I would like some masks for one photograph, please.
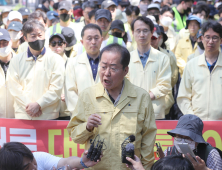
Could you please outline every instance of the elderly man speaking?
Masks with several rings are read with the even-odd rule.
[[[104,143],[105,143],[102,161],[91,169],[100,170],[122,170],[127,169],[121,160],[121,145],[124,140],[131,135],[135,135],[136,139],[134,144],[135,148],[135,155],[140,156],[144,167],[146,170],[150,169],[154,161],[153,149],[155,140],[156,130],[155,118],[151,101],[149,94],[144,90],[132,84],[124,77],[128,72],[128,66],[130,59],[130,55],[127,49],[117,44],[110,44],[101,51],[100,58],[100,68],[99,73],[101,82],[84,90],[80,95],[73,115],[67,127],[69,134],[75,143],[84,144],[86,149],[89,149],[90,145],[90,139],[94,139],[99,134],[101,139],[105,139]]]

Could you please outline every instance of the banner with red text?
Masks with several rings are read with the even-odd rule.
[[[47,121],[43,120],[40,121],[30,120],[6,119],[0,119],[0,147],[2,147],[4,143],[14,141],[20,142],[24,144],[32,151],[44,151],[59,157],[63,157],[76,156],[80,157],[84,149],[84,145],[80,145],[73,142],[69,136],[66,127],[69,121],[59,121],[51,120]],[[204,125],[203,136],[206,141],[210,143],[215,147],[215,146],[222,150],[222,129],[221,127],[222,121],[204,121]],[[178,121],[156,121],[157,129],[156,142],[160,142],[164,151],[168,146],[173,146],[173,138],[169,135],[167,135],[167,131],[175,128]],[[156,148],[153,149],[156,150]]]

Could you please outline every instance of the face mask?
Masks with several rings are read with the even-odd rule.
[[[160,47],[162,44],[163,43],[163,39],[161,37],[161,39],[158,43],[158,47]]]
[[[66,46],[65,51],[70,51],[73,47],[73,46],[69,47],[67,47]]]
[[[23,19],[22,23],[24,24],[28,19]]]
[[[43,48],[45,43],[45,39],[43,40],[37,40],[33,42],[28,42],[29,46],[34,50],[39,51]]]
[[[6,17],[4,18],[3,19],[3,24],[6,25],[7,25],[7,22],[8,18]]]
[[[62,14],[61,13],[60,18],[63,22],[67,22],[70,18],[70,15],[68,14]]]
[[[118,32],[113,32],[112,35],[119,38],[122,38],[122,33]]]
[[[164,15],[160,21],[161,24],[165,27],[169,27],[171,24],[173,20],[169,17],[164,17]]]
[[[147,14],[147,6],[149,5],[144,4],[146,5],[140,4],[139,6],[141,15],[144,16],[148,15]]]
[[[11,47],[9,46],[5,46],[7,47],[0,48],[0,56],[3,57],[7,57],[11,51]]]
[[[155,17],[157,24],[159,21],[159,15],[152,15]]]
[[[198,46],[203,50],[204,50],[204,47],[202,41],[200,42],[198,42]]]
[[[184,141],[186,140],[184,139],[180,139],[182,140],[178,141],[174,139],[174,145],[179,153],[183,153],[182,152],[178,144],[181,143],[188,143]],[[192,151],[193,150],[195,149],[195,141],[193,141],[189,144],[188,144]]]
[[[21,37],[21,32],[19,31],[20,32],[14,31],[9,31],[10,36],[12,41],[14,42],[20,39]]]

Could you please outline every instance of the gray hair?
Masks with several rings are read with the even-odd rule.
[[[45,32],[45,28],[43,24],[39,21],[36,19],[31,19],[27,21],[26,21],[24,25],[23,26],[22,31],[25,37],[27,37],[27,34],[32,32],[37,28],[38,28],[43,31]]]

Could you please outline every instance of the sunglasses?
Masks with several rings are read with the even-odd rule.
[[[152,40],[156,40],[158,39],[154,36],[152,36],[151,38]]]
[[[65,43],[62,41],[57,41],[59,42],[53,41],[50,43],[52,47],[55,47],[57,43],[59,47],[60,46],[61,46]]]

